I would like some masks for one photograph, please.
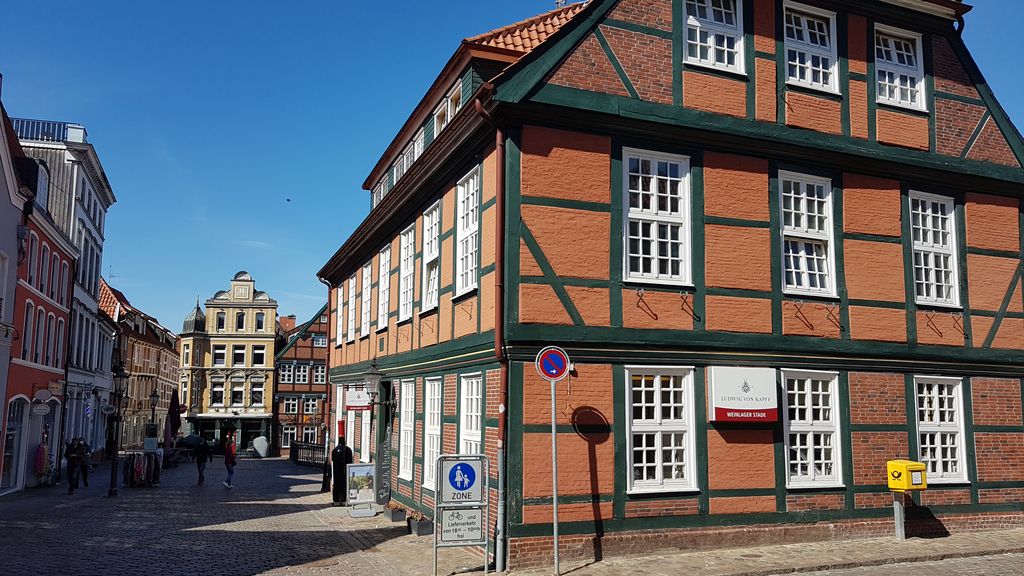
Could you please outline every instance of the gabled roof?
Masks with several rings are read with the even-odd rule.
[[[127,312],[140,312],[132,306],[125,295],[118,290],[112,287],[101,277],[98,303],[100,308],[109,316],[117,322],[121,318],[115,318],[115,310],[120,314]],[[117,304],[120,304],[120,309],[118,310]]]
[[[287,342],[275,355],[275,360],[280,358],[293,346],[295,342],[299,340],[318,319],[327,311],[328,303],[325,302],[323,306],[304,324],[292,330],[290,333],[286,334]]]
[[[466,43],[520,52],[524,54],[528,53],[542,43],[582,10],[587,3],[583,2],[571,4],[485,33],[477,36],[465,39]]]

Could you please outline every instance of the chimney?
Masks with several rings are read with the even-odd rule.
[[[293,313],[293,315],[283,316],[279,317],[279,322],[283,331],[287,332],[293,330],[296,325],[296,317]]]
[[[83,143],[87,142],[87,133],[84,127],[78,124],[70,123],[67,126],[67,134],[66,139],[70,142],[78,142]]]

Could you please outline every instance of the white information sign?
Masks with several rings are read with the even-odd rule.
[[[450,504],[483,504],[483,487],[485,483],[483,457],[465,457],[457,459],[443,460],[440,470],[441,476],[441,486],[439,503],[443,505]]]
[[[484,528],[484,512],[482,507],[473,507],[471,508],[452,508],[443,510],[439,517],[440,521],[440,541],[441,545],[456,544],[461,546],[472,545],[485,545]]]
[[[345,391],[345,408],[348,410],[358,411],[370,409],[370,397],[364,388],[357,388],[355,389],[349,389]]]
[[[709,371],[710,375],[710,415],[713,422],[778,422],[778,407],[776,370],[771,368],[743,367],[711,367]]]

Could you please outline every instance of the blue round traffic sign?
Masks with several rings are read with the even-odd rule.
[[[473,467],[465,463],[459,463],[452,467],[449,472],[448,479],[450,486],[457,491],[465,491],[470,489],[474,485],[476,473]]]
[[[552,345],[541,350],[538,354],[535,361],[535,366],[539,374],[547,380],[554,381],[561,380],[567,376],[571,365],[568,357],[565,351]]]

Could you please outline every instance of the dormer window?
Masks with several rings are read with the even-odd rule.
[[[686,0],[685,10],[686,22],[686,44],[685,59],[687,63],[727,70],[740,73],[744,73],[742,47],[743,43],[742,8],[740,0]]]
[[[921,55],[921,36],[886,26],[876,25],[875,38],[875,59],[877,82],[877,102],[921,110],[926,110],[924,94],[924,76]]]
[[[435,137],[450,123],[451,119],[458,111],[461,107],[462,103],[462,90],[461,81],[457,81],[454,86],[441,103],[435,112],[434,118],[435,124]]]

